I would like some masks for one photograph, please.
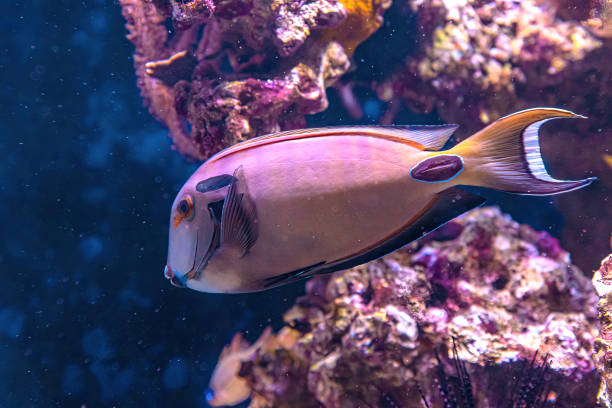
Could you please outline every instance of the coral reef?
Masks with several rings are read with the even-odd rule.
[[[597,308],[601,324],[600,334],[595,341],[595,361],[602,378],[601,384],[598,396],[598,402],[601,406],[608,407],[612,407],[612,396],[609,391],[612,390],[612,254],[602,261],[600,269],[596,271],[593,277],[593,284],[600,298]]]
[[[304,115],[323,111],[328,105],[325,89],[351,67],[349,58],[356,46],[380,26],[383,12],[391,3],[387,0],[318,0],[311,2],[288,0],[265,1],[261,0],[154,0],[120,0],[129,31],[128,38],[136,45],[135,66],[142,95],[152,114],[169,128],[177,150],[187,157],[203,160],[222,148],[258,135],[304,126]],[[165,24],[170,21],[174,28],[170,37]]]
[[[423,50],[415,55],[391,78],[379,86],[379,95],[388,101],[398,96],[416,110],[429,111],[436,108],[446,121],[472,122],[476,128],[516,109],[546,103],[584,111],[585,101],[575,101],[577,95],[592,92],[593,88],[584,86],[584,79],[593,75],[594,59],[601,68],[606,53],[591,57],[602,46],[601,42],[577,21],[564,21],[556,14],[558,9],[548,0],[528,0],[524,1],[498,0],[488,2],[472,0],[417,0],[410,2],[411,9],[418,15],[420,29],[423,34]]]
[[[433,406],[440,406],[441,401],[435,380],[439,367],[434,354],[441,349],[447,356],[455,338],[458,345],[457,357],[469,372],[474,391],[475,406],[502,406],[511,398],[513,377],[526,359],[531,360],[537,352],[551,363],[546,373],[548,399],[558,400],[559,406],[593,407],[598,380],[591,357],[592,344],[596,334],[596,295],[590,282],[569,260],[568,254],[560,248],[555,238],[515,222],[495,208],[484,208],[473,211],[402,250],[370,263],[329,276],[318,276],[307,282],[306,293],[284,316],[286,324],[276,337],[277,345],[261,351],[243,364],[240,372],[255,392],[250,407],[290,407],[298,404],[302,407],[421,407],[419,387]],[[453,366],[452,362],[439,363]]]

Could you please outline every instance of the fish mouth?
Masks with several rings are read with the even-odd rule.
[[[186,286],[185,282],[181,278],[176,275],[172,269],[172,268],[167,265],[166,264],[164,271],[164,275],[168,280],[169,278],[170,282],[173,286],[181,288],[185,288]]]
[[[188,280],[193,279],[198,280],[201,276],[202,272],[206,267],[209,261],[220,245],[220,223],[215,220],[213,232],[213,236],[210,242],[209,246],[204,254],[198,263],[185,275]],[[214,221],[215,217],[211,209],[209,209]],[[198,235],[198,242],[199,240],[199,233]],[[197,243],[196,246],[197,249]]]

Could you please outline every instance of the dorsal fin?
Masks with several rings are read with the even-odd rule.
[[[397,126],[359,126],[349,126],[314,128],[285,131],[258,137],[239,143],[222,151],[211,157],[208,161],[215,161],[235,152],[271,143],[304,138],[345,135],[365,136],[369,135],[389,139],[403,139],[421,150],[436,151],[441,149],[459,125],[419,125]]]
[[[408,139],[422,144],[427,151],[437,151],[441,149],[459,126],[454,124],[447,124],[445,125],[421,125],[399,126],[385,126],[384,129],[396,129],[404,137]]]
[[[458,127],[459,125],[449,124],[443,125],[411,125],[399,126],[391,125],[387,126],[377,125],[365,126],[361,125],[317,128],[295,130],[291,130],[252,139],[254,141],[263,140],[271,138],[297,136],[308,134],[315,136],[318,134],[327,134],[332,135],[346,133],[352,133],[356,135],[375,134],[383,135],[405,139],[421,144],[425,150],[440,150]]]

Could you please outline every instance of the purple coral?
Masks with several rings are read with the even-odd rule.
[[[368,264],[329,276],[315,277],[306,284],[306,294],[285,315],[285,325],[278,337],[293,339],[256,355],[241,371],[258,396],[251,402],[251,407],[290,407],[296,396],[304,406],[349,407],[359,406],[382,407],[386,406],[421,407],[416,380],[433,406],[441,402],[433,382],[437,368],[434,349],[452,350],[452,337],[458,340],[457,357],[469,372],[476,406],[502,406],[512,391],[512,377],[525,359],[531,360],[538,351],[550,361],[550,369],[545,373],[561,406],[592,407],[598,379],[591,358],[592,343],[596,333],[595,294],[592,286],[576,267],[568,263],[568,254],[552,245],[553,241],[542,233],[516,223],[493,207],[474,211],[455,221],[461,225],[460,234],[453,239],[415,243],[405,249]],[[445,297],[438,296],[436,286],[444,287]],[[480,258],[483,250],[489,251],[486,259]],[[443,263],[454,265],[447,270]]]

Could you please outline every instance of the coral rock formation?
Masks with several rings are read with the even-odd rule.
[[[135,66],[142,95],[152,114],[169,128],[177,150],[187,157],[203,160],[222,148],[258,135],[304,126],[304,115],[323,111],[328,105],[325,90],[350,68],[349,56],[356,46],[380,26],[383,12],[391,3],[378,0],[318,0],[311,2],[288,0],[193,0],[189,1],[167,0],[121,0],[123,14],[127,22],[128,38],[136,45]],[[165,25],[170,20],[174,28],[170,36]]]
[[[600,334],[595,341],[595,359],[597,367],[602,377],[602,380],[598,396],[598,402],[601,406],[608,407],[612,407],[612,395],[610,395],[612,388],[612,254],[602,261],[600,269],[596,271],[593,277],[593,283],[600,298],[597,309],[598,309],[601,325]]]
[[[583,80],[593,65],[584,61],[587,56],[603,44],[585,29],[579,21],[563,21],[556,14],[557,9],[550,1],[532,0],[521,1],[497,0],[488,2],[472,0],[417,0],[410,3],[413,11],[417,13],[424,40],[424,50],[409,60],[406,66],[398,71],[394,78],[382,85],[379,93],[387,98],[399,96],[416,110],[430,111],[436,107],[446,121],[466,120],[465,115],[476,124],[487,123],[518,108],[553,99],[559,103],[558,85],[577,84],[568,95],[584,94]]]
[[[241,372],[254,391],[251,407],[355,407],[422,407],[417,381],[434,407],[441,401],[433,379],[438,368],[434,354],[436,350],[451,350],[453,337],[458,345],[458,358],[467,365],[475,392],[476,406],[501,406],[511,399],[513,378],[525,359],[531,359],[537,351],[552,363],[546,378],[550,383],[549,398],[559,400],[559,406],[593,407],[598,379],[590,356],[596,333],[596,295],[590,282],[569,260],[569,256],[550,235],[516,223],[495,208],[486,208],[473,211],[407,248],[365,265],[331,275],[314,277],[306,284],[306,293],[284,316],[286,324],[277,337],[279,345],[261,351],[243,365]]]

